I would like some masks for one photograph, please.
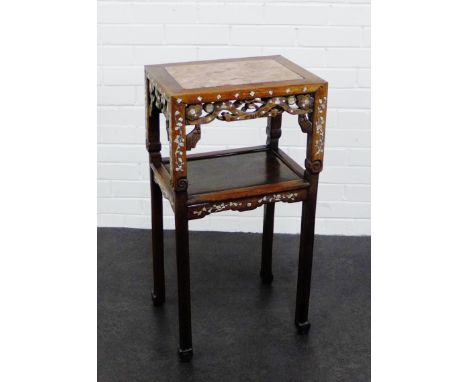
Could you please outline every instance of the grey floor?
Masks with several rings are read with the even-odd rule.
[[[161,307],[153,307],[150,296],[151,286],[150,231],[118,228],[100,228],[98,232],[98,377],[99,381],[319,381],[370,381],[370,237],[358,237],[316,236],[311,293],[310,314],[311,330],[307,336],[297,336],[293,323],[299,237],[295,235],[275,235],[273,270],[275,279],[270,287],[262,285],[258,275],[260,262],[261,238],[259,234],[203,232],[191,232],[190,237],[192,289],[192,310],[194,357],[191,363],[179,363],[177,353],[178,338],[174,233],[165,232],[167,302]]]

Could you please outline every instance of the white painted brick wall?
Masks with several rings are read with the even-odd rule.
[[[329,81],[329,109],[324,170],[320,179],[316,229],[318,234],[369,235],[370,229],[370,0],[291,1],[221,1],[99,0],[98,8],[98,224],[104,226],[150,228],[150,209],[147,154],[144,146],[143,65],[158,63],[261,55],[281,54]],[[265,119],[244,122],[238,129],[217,121],[203,128],[203,137],[195,152],[261,144],[265,141]],[[260,232],[262,228],[262,209],[242,213],[229,211],[213,215],[190,223],[190,228],[197,230],[248,231]],[[280,144],[285,151],[302,165],[305,155],[305,136],[300,132],[295,117],[284,115],[283,132]],[[298,233],[300,226],[300,204],[279,204],[276,209],[275,232]],[[174,228],[173,213],[166,200],[164,223],[167,228]],[[163,153],[167,154],[167,146],[163,130]]]

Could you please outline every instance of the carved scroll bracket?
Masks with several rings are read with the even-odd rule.
[[[306,134],[312,133],[312,129],[313,125],[308,116],[308,114],[298,115],[298,122],[300,126],[303,133],[308,133]]]
[[[313,174],[316,174],[322,171],[323,166],[322,161],[318,160],[312,161],[308,159],[306,159],[305,162],[305,168]]]
[[[195,125],[191,132],[186,135],[186,150],[189,151],[194,148],[201,138],[201,130],[200,125]],[[170,139],[169,136],[169,124],[167,120],[166,123],[166,129],[168,140]]]
[[[195,125],[195,126],[191,132],[187,134],[186,139],[186,143],[187,143],[186,147],[187,151],[188,151],[196,147],[196,145],[201,138],[201,130],[200,125]]]
[[[188,182],[186,178],[179,178],[177,181],[176,185],[175,183],[175,190],[178,191],[183,191],[187,190],[188,186]]]

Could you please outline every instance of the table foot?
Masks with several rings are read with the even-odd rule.
[[[305,321],[307,322],[300,323],[296,323],[297,332],[301,335],[306,334],[309,332],[311,324],[309,323],[311,322]]]
[[[154,306],[158,306],[162,305],[165,301],[165,298],[159,295],[156,295],[153,290],[151,293],[151,295],[153,303]]]
[[[273,280],[273,278],[274,278],[272,274],[264,275],[260,274],[261,280],[262,278],[262,283],[265,284],[271,284]]]
[[[179,349],[179,357],[181,362],[188,362],[192,359],[193,355],[193,349],[191,348],[190,348],[182,350],[183,349]]]

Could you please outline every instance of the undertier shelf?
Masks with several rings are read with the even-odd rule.
[[[224,201],[295,190],[305,189],[310,185],[303,177],[304,170],[281,150],[275,151],[265,146],[254,147],[241,149],[189,155],[187,157],[188,189],[188,205],[210,202]],[[162,161],[166,171],[170,171],[169,159],[165,157]]]

